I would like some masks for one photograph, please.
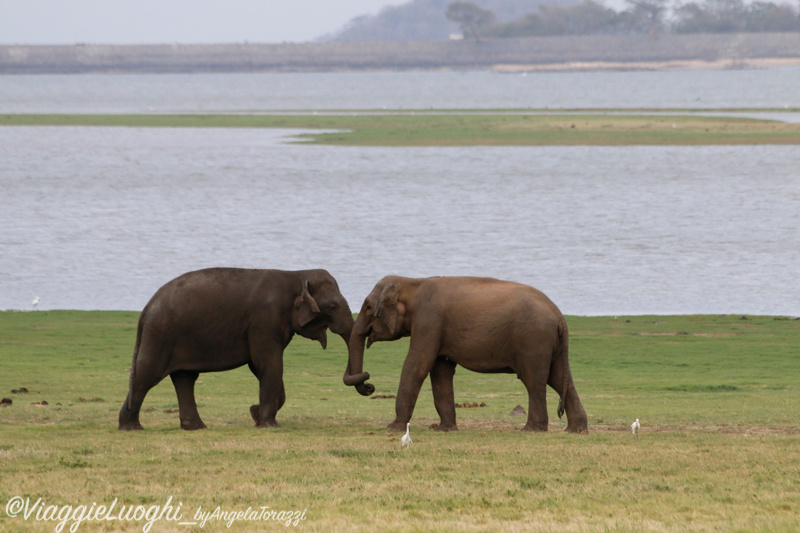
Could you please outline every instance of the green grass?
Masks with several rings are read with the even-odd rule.
[[[306,114],[238,115],[211,114],[197,115],[50,115],[43,114],[0,115],[0,125],[66,125],[156,127],[217,127],[290,128],[340,130],[332,133],[314,133],[303,135],[306,141],[319,144],[367,146],[477,146],[508,145],[512,146],[593,145],[714,145],[747,144],[800,144],[800,125],[764,120],[702,116],[688,112],[682,115],[655,115],[634,111],[628,114],[577,113],[573,114],[529,113],[520,114],[448,112],[379,113],[369,112],[346,114],[341,112],[325,115]]]
[[[557,399],[550,390],[551,431],[545,434],[520,433],[525,418],[508,415],[514,405],[527,405],[524,387],[511,375],[479,375],[459,368],[456,377],[456,402],[486,402],[487,408],[458,408],[460,432],[440,434],[426,428],[437,421],[427,381],[412,421],[412,449],[400,450],[399,435],[383,430],[394,414],[393,399],[365,399],[340,382],[347,358],[343,342],[332,337],[327,351],[300,337],[291,342],[285,357],[286,404],[279,414],[280,430],[254,429],[247,409],[257,398],[257,383],[247,369],[202,375],[197,386],[198,409],[209,429],[190,433],[179,429],[176,397],[168,379],[147,396],[141,419],[146,431],[129,433],[116,430],[118,410],[124,398],[138,312],[0,312],[0,396],[12,398],[13,406],[0,409],[0,531],[54,531],[55,523],[7,517],[4,506],[14,496],[41,498],[49,505],[146,505],[163,505],[171,495],[186,521],[202,510],[242,511],[267,506],[275,510],[306,510],[306,519],[297,526],[310,531],[366,530],[401,531],[796,531],[800,526],[800,388],[799,321],[764,317],[710,316],[568,317],[571,333],[571,363],[577,387],[589,416],[590,435],[568,435],[555,415]],[[408,342],[378,343],[367,351],[365,364],[380,395],[394,395]],[[142,531],[145,521],[82,524],[80,531]],[[236,522],[230,531],[285,530],[282,522]],[[200,529],[161,520],[151,531],[192,531]],[[627,426],[638,416],[644,426],[638,443],[632,439]],[[209,521],[202,530],[228,531],[224,521]],[[22,386],[31,392],[11,394]]]

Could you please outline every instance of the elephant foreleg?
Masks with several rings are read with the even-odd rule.
[[[263,428],[280,427],[276,419],[277,412],[284,405],[286,398],[284,385],[282,377],[283,371],[283,351],[280,347],[266,343],[261,345],[251,338],[251,357],[253,361],[249,366],[252,371],[259,381],[259,404],[250,406],[250,413],[256,426]]]
[[[284,387],[281,376],[277,377],[277,383],[274,377],[260,380],[259,401],[258,405],[251,406],[251,415],[259,428],[281,427],[276,420],[277,411],[281,408],[285,401]]]
[[[206,426],[199,416],[195,399],[194,390],[195,383],[199,375],[199,372],[185,371],[177,371],[170,374],[178,398],[180,422],[181,428],[185,430],[192,430],[205,429]]]
[[[549,420],[546,405],[546,387],[543,383],[539,384],[535,383],[531,385],[525,382],[529,397],[529,405],[527,422],[522,429],[524,431],[548,431]]]
[[[406,431],[406,425],[411,419],[422,384],[433,368],[436,357],[435,352],[429,355],[416,346],[412,335],[410,351],[403,365],[395,406],[397,418],[387,426],[387,430],[396,431]]]
[[[255,404],[250,406],[250,413],[253,420],[256,426],[261,426],[261,413],[260,404]],[[286,398],[284,384],[281,380],[280,387],[280,392],[277,410],[280,410],[285,403]],[[280,425],[276,422],[271,426],[264,426],[267,427],[280,427]]]
[[[529,361],[524,364],[522,368],[517,371],[518,376],[526,388],[529,397],[528,416],[526,424],[522,429],[524,431],[547,431],[549,422],[546,403],[546,377],[548,369],[543,363],[536,364],[535,361],[542,360],[539,358],[532,358],[533,362]]]
[[[440,422],[435,431],[457,431],[455,405],[454,398],[453,380],[457,364],[443,357],[439,357],[434,364],[430,374],[432,390],[434,399],[435,408],[440,417]]]

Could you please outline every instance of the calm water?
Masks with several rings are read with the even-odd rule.
[[[800,107],[800,66],[768,69],[655,72],[572,72],[517,74],[501,74],[485,72],[280,73],[218,74],[88,75],[58,75],[0,76],[0,112],[55,112],[78,113],[255,111],[274,110],[391,109],[579,108],[687,108]]]
[[[470,274],[524,281],[545,291],[568,314],[701,313],[800,314],[798,279],[800,272],[800,150],[796,147],[660,147],[342,148],[281,143],[287,133],[268,130],[0,127],[0,309],[29,309],[34,295],[41,297],[41,308],[140,309],[159,286],[184,271],[218,265],[298,269],[324,266],[336,277],[354,310],[379,278],[390,273],[414,276]]]

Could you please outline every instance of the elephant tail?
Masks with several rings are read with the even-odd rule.
[[[147,311],[147,307],[145,307],[139,318],[137,329],[137,333],[134,350],[130,371],[129,386],[132,388],[134,381],[137,366],[138,356],[142,338],[145,315]],[[131,394],[129,394],[127,400],[127,409],[131,408],[130,402],[132,401]]]
[[[564,359],[562,368],[565,369],[562,373],[563,384],[557,412],[558,417],[562,418],[565,412],[565,408],[566,400],[570,386],[571,381],[569,372],[566,369],[568,369],[568,331],[566,322],[563,317],[558,327],[559,340],[553,364],[560,358]]]

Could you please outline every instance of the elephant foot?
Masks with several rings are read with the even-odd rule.
[[[577,434],[589,434],[588,427],[585,426],[581,427],[572,427],[568,425],[564,432],[567,432]]]
[[[532,424],[528,423],[521,429],[522,431],[539,432],[547,432],[548,428],[546,424],[545,425],[537,424]]]
[[[196,421],[188,422],[181,422],[181,429],[189,431],[199,430],[208,428],[200,419]]]
[[[395,421],[391,423],[386,427],[387,432],[388,431],[398,431],[405,432],[406,428],[406,422],[403,422]]]
[[[458,427],[455,423],[451,424],[447,424],[441,423],[433,429],[435,431],[443,432],[458,431]]]
[[[280,428],[281,426],[274,418],[266,420],[260,420],[260,406],[256,404],[250,407],[250,414],[255,426],[261,428]]]
[[[138,410],[128,409],[126,405],[123,406],[119,413],[118,420],[118,429],[121,431],[128,431],[141,430],[143,429],[140,423]]]
[[[567,417],[567,426],[565,431],[570,433],[581,434],[588,434],[588,419],[584,413],[580,412]]]

